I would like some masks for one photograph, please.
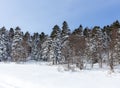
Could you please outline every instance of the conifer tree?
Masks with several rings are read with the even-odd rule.
[[[66,37],[68,37],[70,34],[70,30],[66,21],[63,22],[63,23],[61,35],[63,39]]]
[[[22,30],[18,27],[16,27],[13,39],[12,46],[12,53],[11,51],[12,60],[16,62],[23,61],[24,61],[25,57],[23,56],[27,55],[25,53],[24,47],[22,46],[23,34],[21,31]]]
[[[53,50],[54,48],[53,52],[54,50],[54,55],[55,59],[53,63],[54,64],[56,64],[61,63],[62,59],[61,52],[61,30],[58,25],[55,25],[53,28],[53,30],[51,34],[51,38],[53,39]]]
[[[9,50],[8,46],[9,48],[9,43],[8,32],[5,27],[2,27],[0,30],[0,60],[2,61],[6,61],[8,59],[9,55]]]

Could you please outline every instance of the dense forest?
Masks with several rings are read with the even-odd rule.
[[[87,28],[89,27],[83,28],[82,24],[79,27],[72,31],[70,30],[68,25],[66,21],[64,21],[61,28],[57,25],[54,26],[50,35],[45,34],[44,32],[31,34],[29,32],[23,33],[19,26],[15,28],[16,29],[11,28],[8,30],[4,27],[0,28],[0,61],[7,62],[25,62],[30,60],[41,61],[50,62],[55,65],[60,64],[66,64],[69,69],[71,65],[75,65],[80,69],[84,69],[87,64],[91,64],[91,68],[93,67],[95,63],[98,63],[100,68],[102,68],[103,64],[105,64],[110,67],[111,70],[114,70],[114,66],[116,66],[120,64],[120,24],[118,20],[109,25],[105,26],[102,28],[98,26],[94,26],[93,28]]]

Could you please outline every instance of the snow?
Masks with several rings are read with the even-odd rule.
[[[63,71],[63,68],[60,66],[53,66],[40,63],[19,64],[11,63],[0,63],[0,88],[119,88],[120,77],[120,73],[119,72],[111,73],[110,74],[108,70],[85,70],[73,72],[69,71]]]

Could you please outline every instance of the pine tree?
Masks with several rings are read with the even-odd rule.
[[[53,30],[50,36],[52,39],[56,38],[57,37],[60,32],[61,34],[61,31],[58,25],[55,25],[53,28]]]
[[[70,35],[70,30],[66,21],[63,22],[63,23],[61,35],[63,39],[64,39]]]
[[[31,43],[29,31],[28,33],[27,31],[23,37],[22,42],[22,46],[24,47],[25,53],[25,58],[28,59],[26,58],[30,57],[31,53],[31,44],[29,43]]]
[[[93,50],[94,46],[93,48],[93,43],[92,30],[88,30],[87,28],[86,32],[87,30],[87,35],[86,36],[88,37],[85,38],[86,42],[85,54],[86,60],[86,67],[88,63],[92,65],[90,66],[93,67]]]
[[[79,35],[83,35],[83,28],[81,24],[77,29],[74,30],[72,34],[77,35],[75,34]]]
[[[6,61],[8,59],[9,55],[8,52],[9,54],[9,48],[8,50],[9,44],[8,32],[5,27],[2,27],[0,30],[0,60],[2,61]]]
[[[38,59],[38,54],[41,47],[39,47],[40,42],[39,33],[34,33],[34,35],[32,37],[32,43],[31,47],[32,47],[31,55],[31,59],[36,60],[40,59],[39,57]]]
[[[55,58],[54,55],[54,51],[52,43],[52,39],[48,36],[47,35],[44,41],[41,46],[41,57],[43,61],[46,61],[53,62]]]
[[[53,64],[56,64],[61,63],[62,59],[61,52],[61,30],[58,25],[55,25],[53,28],[53,30],[51,34],[51,38],[53,39],[53,50],[54,48],[53,52],[54,50],[54,54],[55,60],[53,62]]]
[[[98,61],[100,66],[101,69],[102,67],[103,59],[103,55],[104,45],[103,40],[104,42],[103,33],[101,29],[98,29],[96,34],[97,34],[96,38],[97,37],[96,39],[97,47]]]
[[[16,62],[23,61],[24,61],[26,53],[23,46],[22,47],[23,33],[22,34],[21,29],[18,27],[16,27],[13,39],[12,46],[12,53],[11,51],[12,60]]]
[[[43,43],[45,39],[46,36],[44,32],[43,32],[39,35],[40,39],[40,42]]]

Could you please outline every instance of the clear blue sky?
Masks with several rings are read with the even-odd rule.
[[[120,0],[0,0],[0,27],[5,26],[7,29],[11,27],[16,28],[14,27],[19,26],[25,33],[25,31],[29,31],[30,33],[37,32],[45,32],[46,34],[50,34],[54,25],[57,24],[60,26],[65,19],[67,21],[70,29],[72,30],[77,27],[81,24],[85,27],[87,26],[89,27],[93,27],[94,25],[98,25],[102,26],[105,25],[110,24],[114,21],[118,19],[120,22]]]

